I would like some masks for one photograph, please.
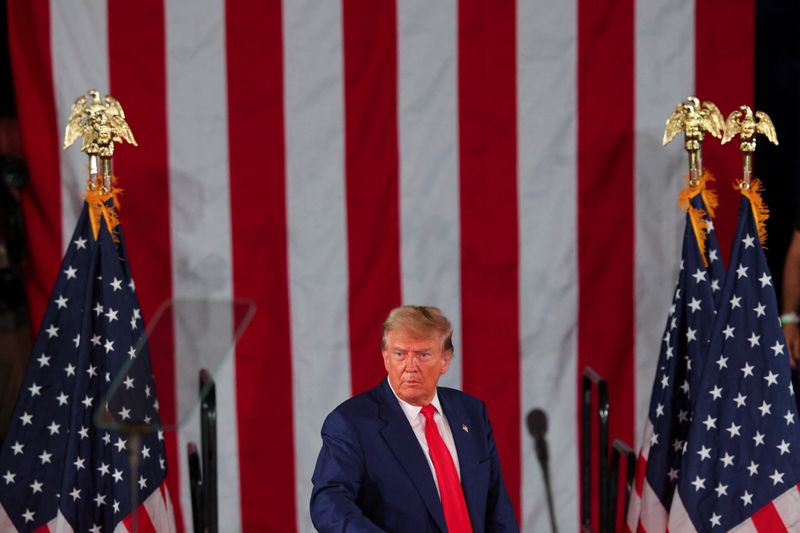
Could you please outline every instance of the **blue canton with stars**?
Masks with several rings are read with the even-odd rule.
[[[762,507],[800,482],[800,436],[784,336],[779,324],[775,292],[758,235],[750,201],[743,196],[739,214],[739,220],[710,348],[704,361],[698,386],[692,400],[693,408],[688,439],[680,468],[679,495],[697,531],[726,531],[747,519]]]
[[[116,228],[119,243],[115,242],[102,220],[97,241],[93,236],[87,207],[85,203],[77,225],[63,260],[29,363],[11,423],[0,454],[0,502],[18,531],[32,531],[53,520],[60,511],[76,532],[109,532],[131,512],[130,478],[127,435],[95,427],[94,415],[108,394],[112,382],[131,358],[137,358],[107,406],[117,420],[140,421],[158,425],[158,409],[147,349],[136,350],[144,329],[120,227]],[[141,503],[162,484],[166,474],[162,433],[154,432],[142,436],[137,477],[137,501]]]
[[[691,392],[697,388],[698,370],[708,349],[716,310],[715,297],[721,293],[720,284],[724,272],[714,231],[710,219],[706,237],[707,269],[704,264],[689,214],[687,212],[680,272],[661,345],[657,372],[650,401],[649,418],[653,431],[645,436],[644,448],[649,448],[645,477],[664,508],[669,509],[678,480],[682,450],[688,434],[691,408]],[[693,208],[706,210],[701,195],[697,194],[689,200]]]

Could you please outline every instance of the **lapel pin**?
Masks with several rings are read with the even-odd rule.
[[[468,433],[469,432],[469,428],[464,424],[462,424],[462,429],[463,431]]]

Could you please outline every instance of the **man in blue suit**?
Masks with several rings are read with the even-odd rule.
[[[447,372],[453,354],[452,325],[436,307],[404,306],[392,310],[383,326],[382,353],[388,378],[375,387],[344,402],[327,417],[322,428],[323,443],[312,479],[311,514],[314,525],[321,532],[447,532],[451,533],[520,531],[504,485],[499,459],[485,405],[479,400],[455,389],[437,387],[439,378]]]

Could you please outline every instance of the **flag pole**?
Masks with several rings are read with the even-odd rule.
[[[684,133],[684,147],[688,154],[689,168],[689,185],[693,188],[698,186],[703,172],[702,157],[702,143],[706,131],[716,138],[721,137],[724,126],[723,117],[716,105],[708,100],[701,103],[696,96],[688,96],[684,101],[678,104],[673,112],[666,121],[664,134],[662,140],[662,145],[666,145],[680,132]]]

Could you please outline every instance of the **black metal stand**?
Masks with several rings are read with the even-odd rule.
[[[216,413],[215,383],[207,370],[201,369],[199,377],[199,385],[201,400],[200,422],[201,426],[201,444],[200,457],[195,443],[188,443],[188,455],[191,489],[192,513],[195,533],[218,533],[217,455]]]
[[[611,463],[610,468],[611,472],[610,483],[610,503],[611,513],[608,524],[608,531],[614,531],[617,521],[616,513],[618,508],[617,501],[617,497],[618,493],[617,488],[618,483],[620,455],[625,455],[626,459],[626,470],[625,499],[624,503],[623,516],[627,515],[628,507],[635,474],[636,460],[636,456],[634,452],[625,442],[615,438],[612,445]]]

